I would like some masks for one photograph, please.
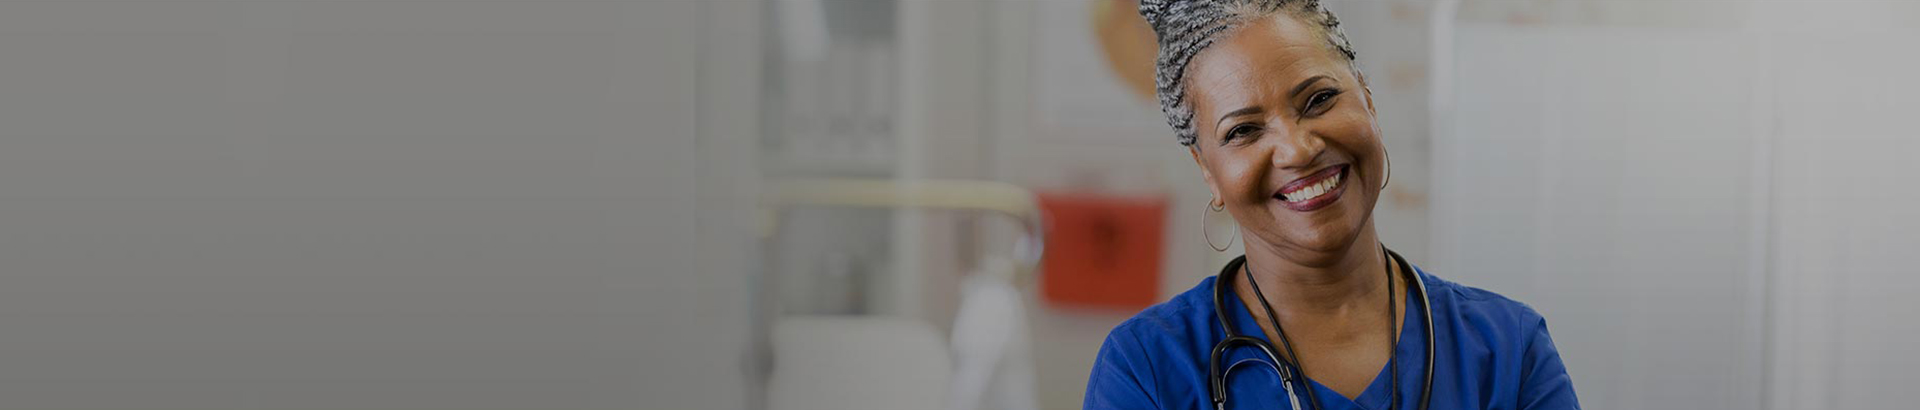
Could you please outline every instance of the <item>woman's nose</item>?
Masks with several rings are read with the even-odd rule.
[[[1281,138],[1270,139],[1275,145],[1272,149],[1273,167],[1282,169],[1303,168],[1310,166],[1313,160],[1326,149],[1326,141],[1318,136],[1305,130],[1288,129]]]

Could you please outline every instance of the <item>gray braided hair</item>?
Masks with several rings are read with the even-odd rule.
[[[1186,100],[1185,68],[1195,55],[1210,45],[1222,34],[1245,22],[1283,12],[1302,19],[1320,29],[1333,48],[1352,63],[1357,56],[1340,28],[1338,19],[1321,5],[1319,0],[1140,0],[1139,11],[1155,32],[1159,48],[1155,74],[1158,100],[1180,144],[1192,147],[1198,136],[1192,125],[1193,112]]]

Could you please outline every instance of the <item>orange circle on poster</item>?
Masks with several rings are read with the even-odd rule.
[[[1155,99],[1154,67],[1158,48],[1154,33],[1137,11],[1137,0],[1092,0],[1090,14],[1097,38],[1110,68],[1126,87],[1138,95],[1149,100]]]

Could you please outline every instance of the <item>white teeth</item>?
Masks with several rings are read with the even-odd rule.
[[[1339,186],[1340,180],[1340,175],[1336,174],[1335,176],[1323,180],[1310,186],[1297,190],[1292,193],[1286,194],[1287,202],[1301,202],[1317,198],[1331,191]]]

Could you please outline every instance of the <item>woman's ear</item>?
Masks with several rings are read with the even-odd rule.
[[[1363,97],[1369,113],[1376,113],[1369,82],[1365,74],[1356,67],[1354,70],[1356,77],[1363,90]]]
[[[1201,171],[1204,183],[1208,188],[1214,201],[1220,201],[1223,206],[1224,202],[1209,167],[1207,167],[1201,157],[1200,150],[1197,145],[1199,142],[1195,141],[1195,145],[1188,147],[1191,156],[1198,167]],[[1209,207],[1213,206],[1213,202],[1209,202]]]

